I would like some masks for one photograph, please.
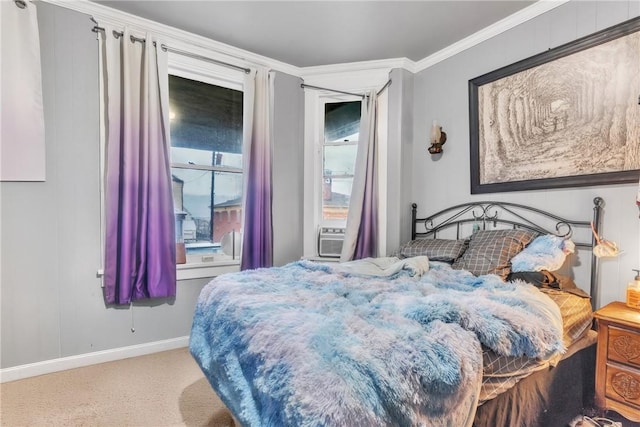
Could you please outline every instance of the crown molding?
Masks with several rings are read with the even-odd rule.
[[[304,67],[300,68],[301,72],[300,77],[308,77],[317,75],[334,74],[349,72],[369,71],[382,69],[389,70],[396,68],[402,68],[415,73],[416,66],[415,62],[406,58],[391,58],[393,59],[376,60],[346,63]]]
[[[308,74],[303,79],[304,84],[328,88],[356,93],[364,93],[368,90],[378,90],[387,83],[390,77],[391,68],[386,68],[368,69],[343,71],[331,73]],[[322,89],[313,89],[313,92],[324,93]],[[329,91],[328,94],[335,96],[336,94]]]
[[[201,36],[176,28],[121,11],[87,0],[41,0],[41,1],[70,9],[91,16],[101,25],[107,24],[117,27],[129,26],[134,33],[152,32],[165,39],[170,46],[191,51],[203,55],[208,55],[215,59],[245,67],[256,66],[262,66],[297,76],[301,74],[300,68],[286,63]]]
[[[305,67],[299,67],[257,54],[198,35],[114,9],[86,0],[40,0],[90,15],[99,22],[119,27],[129,25],[134,32],[152,31],[163,37],[168,38],[167,42],[175,45],[180,48],[204,55],[211,55],[215,59],[246,67],[253,65],[263,66],[292,75],[304,78],[309,77],[354,72],[364,72],[385,69],[401,68],[413,73],[417,73],[527,21],[566,3],[572,0],[539,0],[531,5],[417,62],[404,58],[399,58]]]
[[[570,0],[538,0],[537,2],[465,38],[423,59],[417,62],[414,73],[422,71],[465,50],[470,48],[538,16],[569,2]]]

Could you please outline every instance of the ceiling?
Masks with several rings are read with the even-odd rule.
[[[534,3],[523,0],[371,1],[193,1],[117,0],[113,1],[95,1],[100,4],[196,34],[295,66],[302,67],[397,58],[405,58],[418,61]]]

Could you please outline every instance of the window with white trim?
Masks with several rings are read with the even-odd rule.
[[[313,256],[337,258],[341,253],[345,232],[355,171],[355,166],[358,149],[362,98],[355,96],[340,96],[330,95],[317,98],[319,102],[316,115],[313,119],[317,124],[315,159],[313,199],[315,224],[316,229]],[[304,253],[309,254],[309,248]]]
[[[321,209],[320,218],[320,226],[344,227],[346,223],[354,175],[356,158],[358,147],[361,110],[361,100],[338,101],[340,102],[326,100],[323,104],[321,121],[323,132],[321,155],[321,162],[322,184],[320,205]]]
[[[325,238],[330,247],[331,239],[338,240],[341,229],[345,227],[351,193],[351,187],[355,173],[355,162],[359,137],[353,129],[359,130],[363,97],[359,95],[373,89],[379,90],[389,80],[389,69],[312,75],[305,79],[305,84],[313,89],[305,89],[305,127],[304,174],[304,206],[303,257],[311,259],[319,256],[324,259],[329,256],[336,259],[338,248],[329,248],[331,255],[320,255],[323,229],[329,229]],[[381,93],[384,115],[377,117],[378,129],[382,129],[384,134],[380,136],[378,163],[378,169],[380,173],[379,190],[379,230],[381,238],[381,253],[385,253],[386,249],[383,241],[386,231],[386,159],[384,154],[386,149],[387,116],[385,92]],[[326,105],[346,103],[353,102],[359,106],[341,119],[331,113],[339,109],[337,105]],[[342,210],[337,208],[335,204],[322,199],[330,193],[333,199],[334,193],[340,194],[345,197]],[[343,129],[342,139],[330,130]],[[353,165],[351,169],[344,166],[347,160]],[[342,184],[349,187],[347,192],[341,188]],[[332,126],[333,116],[338,123]],[[340,150],[351,151],[348,155]],[[334,220],[329,218],[335,214]],[[331,157],[335,153],[335,160]]]
[[[242,77],[238,74],[232,79],[222,71],[222,78],[213,65],[208,73],[206,64],[199,64],[201,68],[185,67],[171,67],[169,78],[169,99],[171,143],[170,155],[176,227],[178,262],[191,264],[239,261],[242,226],[243,187],[243,163],[242,154],[243,132],[243,102]]]

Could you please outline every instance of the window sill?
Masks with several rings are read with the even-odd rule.
[[[176,266],[177,272],[177,281],[204,278],[213,278],[222,274],[240,271],[240,262],[237,260],[232,260],[228,261],[224,261],[201,263],[195,263],[179,264]]]
[[[307,257],[302,257],[303,260],[313,261],[315,262],[334,263],[338,263],[340,262],[340,258],[332,257],[309,256]]]
[[[178,264],[176,267],[177,281],[205,278],[209,278],[211,279],[222,274],[240,271],[240,262],[237,260],[232,260],[228,261],[223,261],[203,263],[196,263]],[[101,279],[104,275],[104,270],[100,268],[97,272],[97,277]]]

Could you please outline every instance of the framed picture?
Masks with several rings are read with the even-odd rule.
[[[635,182],[640,172],[640,17],[623,23],[486,74],[469,81],[471,177],[471,194]]]

